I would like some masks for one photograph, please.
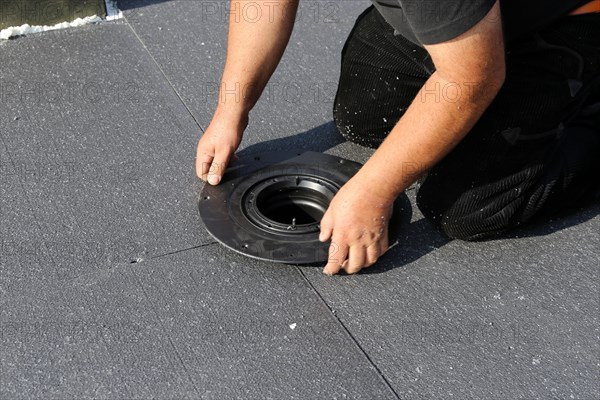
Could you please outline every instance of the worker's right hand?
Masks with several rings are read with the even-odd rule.
[[[220,182],[230,160],[240,143],[245,129],[248,123],[248,114],[238,115],[224,111],[217,111],[214,116],[210,124],[200,139],[197,147],[196,170],[198,177],[212,185],[216,185]]]

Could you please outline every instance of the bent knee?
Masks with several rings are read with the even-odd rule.
[[[515,223],[511,218],[488,218],[484,213],[466,213],[463,215],[447,215],[442,214],[438,217],[427,216],[426,218],[436,225],[444,234],[450,238],[466,241],[480,241],[495,238],[519,225],[519,223]]]
[[[334,121],[339,132],[344,139],[356,144],[367,147],[376,148],[380,145],[387,134],[386,132],[374,132],[375,128],[366,115],[364,115],[364,111],[359,108],[357,104],[352,104],[336,103],[334,110]]]
[[[503,204],[497,200],[489,200],[485,205],[481,202],[470,202],[466,200],[467,196],[461,197],[454,201],[444,204],[441,195],[434,197],[424,196],[418,192],[417,203],[419,208],[426,218],[442,231],[446,235],[451,238],[467,241],[477,241],[495,238],[520,225],[521,208],[518,203]]]
[[[382,117],[378,115],[382,111],[375,111],[359,103],[349,104],[348,102],[338,101],[334,108],[334,121],[339,132],[346,140],[362,146],[373,148],[378,148],[394,126],[398,118],[394,117]]]

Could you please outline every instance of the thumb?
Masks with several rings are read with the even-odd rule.
[[[214,156],[210,153],[205,152],[205,150],[199,145],[197,149],[196,162],[196,173],[199,178],[205,181],[208,179],[208,174],[210,170],[213,160]]]

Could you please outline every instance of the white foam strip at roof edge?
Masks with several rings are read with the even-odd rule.
[[[123,16],[122,11],[119,10],[116,3],[116,0],[105,0],[106,9],[107,13],[106,20],[110,21],[123,18]]]
[[[5,40],[17,36],[61,29],[70,28],[103,21],[101,17],[94,15],[76,19],[70,22],[65,21],[51,26],[45,25],[34,25],[24,24],[20,26],[10,27],[4,29],[0,31],[0,40]],[[119,19],[123,17],[122,11],[118,10],[115,0],[105,0],[105,2],[107,13],[106,20],[111,21]]]

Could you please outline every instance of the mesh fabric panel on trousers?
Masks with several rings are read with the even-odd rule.
[[[550,27],[512,43],[506,54],[507,77],[503,88],[472,130],[453,151],[429,171],[417,193],[417,203],[423,214],[451,237],[472,240],[493,237],[537,217],[550,215],[589,200],[600,184],[600,13],[565,17]],[[434,70],[433,65],[426,51],[400,36],[394,36],[393,30],[373,8],[369,8],[359,18],[343,49],[340,81],[334,107],[334,119],[341,134],[350,141],[375,148],[384,140]]]

